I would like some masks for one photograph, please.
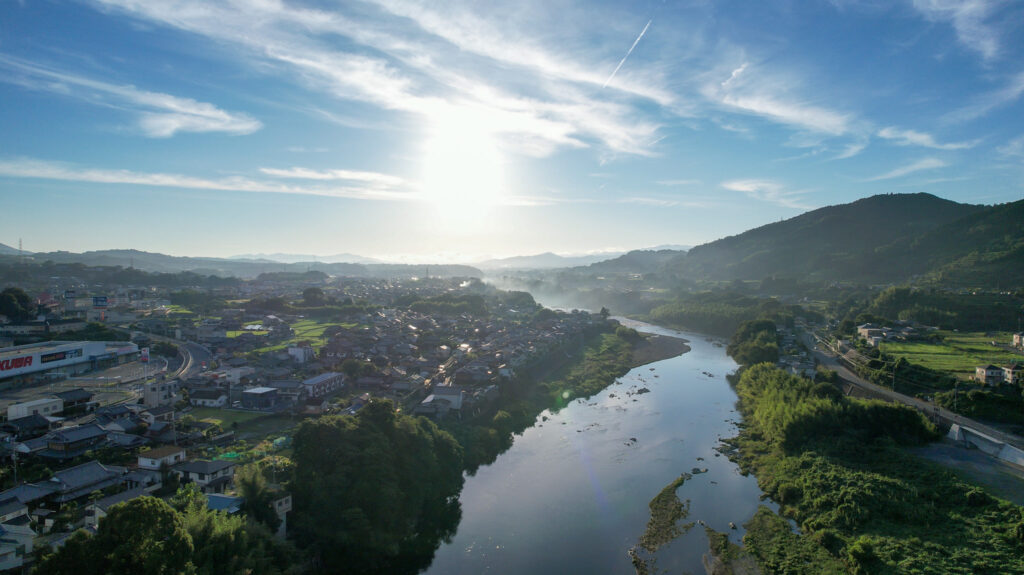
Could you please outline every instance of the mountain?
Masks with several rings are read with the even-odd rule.
[[[631,251],[616,258],[592,264],[583,269],[588,272],[611,274],[620,274],[624,273],[637,274],[645,274],[659,271],[664,266],[686,252],[675,249],[654,249],[650,250],[637,250]]]
[[[64,251],[32,254],[31,259],[36,262],[79,263],[89,266],[99,266],[131,268],[153,273],[175,273],[186,271],[228,277],[252,278],[266,272],[303,272],[316,269],[331,275],[353,277],[403,277],[420,276],[428,269],[431,276],[482,277],[483,273],[478,269],[470,266],[446,265],[415,266],[411,265],[370,263],[326,263],[316,262],[284,263],[254,260],[240,260],[220,258],[182,257],[130,249],[126,250],[105,250],[76,253]]]
[[[18,249],[8,246],[4,244],[0,243],[0,255],[14,255],[16,256],[22,253]],[[24,252],[25,255],[29,255],[31,252]]]
[[[269,262],[284,263],[306,263],[310,262],[329,263],[383,263],[375,259],[354,254],[343,253],[325,256],[320,256],[308,254],[295,254],[281,253],[265,254],[261,253],[259,254],[247,254],[232,256],[226,259],[235,260],[261,262],[265,263]]]
[[[923,242],[927,245],[941,229],[955,230],[954,222],[987,211],[988,207],[954,202],[923,193],[894,195],[878,195],[847,204],[817,209],[787,220],[770,224],[696,247],[666,263],[666,270],[693,279],[734,280],[758,280],[768,277],[797,279],[854,281],[860,283],[883,283],[904,281],[947,261],[951,255],[939,249],[928,250],[924,244],[916,251],[928,253],[925,260],[911,248]],[[948,240],[961,234],[953,233]]]
[[[574,256],[562,256],[549,252],[530,256],[517,256],[505,258],[486,260],[475,265],[480,268],[486,270],[515,269],[549,269],[582,266],[609,259],[620,255],[615,252]]]

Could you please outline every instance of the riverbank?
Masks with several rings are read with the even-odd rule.
[[[736,387],[745,424],[738,437],[726,441],[734,450],[730,453],[744,472],[753,474],[767,495],[779,503],[781,516],[765,508],[745,525],[744,548],[766,572],[813,573],[970,573],[1024,573],[1021,553],[1024,548],[1024,524],[1020,507],[994,497],[947,471],[908,452],[903,446],[921,445],[936,434],[922,417],[907,408],[846,398],[831,388],[792,376],[774,368],[758,365],[745,371]],[[793,533],[783,517],[794,519],[801,533]]]
[[[633,368],[668,359],[684,354],[692,350],[687,339],[655,334],[646,334],[644,340],[634,345],[631,368]]]

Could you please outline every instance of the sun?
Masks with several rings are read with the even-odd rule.
[[[468,226],[481,225],[500,203],[503,193],[502,155],[493,132],[488,126],[485,115],[469,109],[456,108],[434,116],[429,137],[425,140],[422,161],[421,195],[443,221]]]

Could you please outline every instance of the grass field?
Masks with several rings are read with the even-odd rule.
[[[280,432],[295,426],[300,420],[290,415],[231,410],[212,408],[194,408],[189,414],[197,420],[219,424],[223,430],[228,431],[234,430],[240,436],[261,437]],[[232,426],[237,422],[237,427]]]
[[[894,356],[902,356],[912,363],[926,367],[968,377],[973,375],[975,367],[988,364],[1005,365],[1015,362],[1024,362],[1024,356],[1007,350],[1002,347],[992,345],[992,341],[1004,345],[1010,343],[1012,339],[1011,334],[1001,332],[988,334],[975,332],[965,333],[943,331],[938,333],[945,338],[942,343],[908,342],[881,342],[880,347],[881,351]]]
[[[326,343],[323,339],[323,333],[328,327],[335,326],[340,326],[347,329],[353,329],[360,325],[356,323],[346,322],[323,322],[311,319],[302,319],[290,325],[293,332],[292,337],[277,344],[256,349],[255,352],[262,352],[279,351],[291,346],[300,341],[307,340],[312,340],[313,348],[317,350]]]
[[[250,333],[254,335],[261,336],[265,335],[270,332],[266,330],[234,330],[226,332],[226,337],[231,338],[237,337],[242,334],[246,333]]]

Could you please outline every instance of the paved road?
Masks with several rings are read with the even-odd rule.
[[[918,409],[930,417],[937,418],[945,424],[957,423],[963,426],[972,428],[982,433],[1019,448],[1024,449],[1024,438],[998,430],[980,422],[952,412],[931,403],[899,393],[865,380],[842,364],[838,358],[833,354],[826,344],[811,338],[816,336],[804,332],[804,342],[808,349],[812,349],[819,362],[828,368],[837,372],[842,379],[888,401],[898,402]]]

